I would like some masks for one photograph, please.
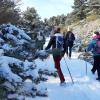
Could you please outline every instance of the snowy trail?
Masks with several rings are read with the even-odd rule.
[[[64,74],[66,80],[67,86],[64,87],[59,85],[59,78],[49,77],[48,78],[49,80],[47,82],[43,83],[47,88],[48,90],[48,97],[37,97],[33,99],[36,100],[100,100],[100,82],[99,82],[95,80],[96,76],[97,75],[92,75],[91,70],[90,72],[92,65],[90,65],[87,61],[87,76],[86,73],[86,62],[82,60],[77,59],[77,54],[73,54],[72,58],[70,61],[69,59],[65,57],[67,63],[72,75],[74,81],[74,85],[73,85],[70,77],[66,66],[65,61],[63,58],[61,61],[61,67]],[[49,57],[47,62],[46,60],[46,64],[50,66],[54,67],[53,65],[53,61],[51,56],[50,59]],[[25,100],[34,100],[32,99],[28,99],[28,98]]]

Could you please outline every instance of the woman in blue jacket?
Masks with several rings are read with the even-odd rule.
[[[94,38],[92,40],[89,44],[86,50],[87,51],[92,51],[94,60],[93,68],[91,69],[92,73],[95,73],[96,69],[97,71],[98,77],[95,79],[100,81],[100,51],[99,53],[100,47],[98,45],[100,45],[100,44],[98,44],[98,41],[100,43],[100,36],[99,32],[94,32],[94,34],[98,35]]]

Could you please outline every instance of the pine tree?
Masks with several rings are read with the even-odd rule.
[[[88,3],[88,7],[89,7],[91,11],[93,11],[94,14],[99,15],[100,15],[100,0],[90,0]]]
[[[86,0],[74,0],[74,4],[73,9],[74,7],[74,12],[76,12],[76,15],[79,20],[81,20],[85,18],[86,18],[85,12],[84,12],[86,4],[85,6],[85,4]]]
[[[19,2],[15,2],[12,0],[0,0],[0,24],[5,23],[11,22],[12,23],[17,23],[19,20],[20,16],[19,12],[20,14],[20,11],[17,6],[17,3]],[[17,1],[18,0],[16,0],[16,1]]]
[[[36,9],[34,7],[30,8],[28,7],[26,11],[24,11],[23,16],[25,22],[30,24],[34,24],[38,22],[40,18],[38,14],[37,13]]]

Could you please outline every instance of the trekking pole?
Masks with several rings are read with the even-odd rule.
[[[86,72],[86,76],[87,74],[87,62],[85,60]]]
[[[68,70],[70,76],[73,84],[74,84],[74,82],[70,71],[67,63],[65,59],[65,58],[64,56],[64,60]]]

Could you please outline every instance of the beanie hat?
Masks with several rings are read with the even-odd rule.
[[[95,31],[94,34],[99,35],[100,35],[100,33],[97,31]]]

